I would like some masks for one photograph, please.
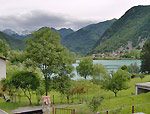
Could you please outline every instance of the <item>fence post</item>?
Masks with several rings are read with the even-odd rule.
[[[71,112],[71,114],[75,114],[75,109],[72,109]]]
[[[132,105],[132,114],[134,114],[134,105]]]
[[[54,106],[52,109],[52,113],[54,114]]]
[[[106,111],[106,114],[108,114],[108,111]]]
[[[56,107],[55,109],[55,114],[56,114]]]
[[[54,94],[53,96],[53,105],[54,103]]]

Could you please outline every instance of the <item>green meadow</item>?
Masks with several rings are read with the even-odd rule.
[[[115,114],[119,113],[126,114],[131,113],[132,109],[132,105],[135,105],[135,112],[143,112],[147,114],[149,114],[150,112],[149,108],[150,106],[150,93],[146,93],[138,95],[133,95],[134,92],[135,94],[135,83],[139,83],[146,82],[150,81],[150,76],[148,75],[142,80],[139,78],[135,78],[128,82],[129,88],[129,89],[118,92],[118,96],[116,98],[112,92],[103,90],[99,85],[96,85],[91,82],[84,80],[80,81],[80,83],[83,83],[86,89],[87,88],[88,88],[88,92],[84,94],[79,95],[75,95],[70,97],[70,104],[68,105],[75,105],[71,107],[65,107],[68,108],[72,108],[76,110],[76,114],[87,114],[91,113],[88,102],[89,103],[93,97],[94,96],[99,97],[103,96],[104,98],[104,99],[98,109],[98,111],[105,114],[107,110],[111,114]],[[21,99],[21,103],[19,103],[17,96],[16,99],[16,103],[9,103],[5,102],[3,98],[0,98],[0,108],[8,112],[19,107],[29,106],[29,103],[27,98],[22,93]],[[59,93],[53,90],[48,94],[51,96],[51,102],[53,103],[53,94],[54,96],[54,104],[51,105],[57,106],[55,105],[67,105],[67,101],[66,96],[63,96]],[[32,98],[33,106],[37,106],[37,103],[36,96],[33,92]],[[62,102],[61,104],[61,99],[63,99]],[[40,101],[40,105],[42,104]],[[78,83],[78,82],[79,81],[75,82]],[[73,103],[72,101],[73,98]]]

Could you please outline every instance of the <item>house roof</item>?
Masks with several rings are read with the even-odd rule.
[[[5,60],[5,61],[9,59],[2,57],[0,57],[0,59]]]
[[[146,87],[150,88],[150,82],[146,82],[144,83],[136,83],[135,85],[137,86]]]

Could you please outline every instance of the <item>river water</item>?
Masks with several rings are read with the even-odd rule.
[[[95,63],[102,64],[105,68],[106,70],[110,71],[114,70],[112,71],[117,71],[118,68],[124,65],[130,66],[128,65],[132,64],[137,63],[137,64],[140,68],[141,62],[140,60],[93,60],[93,64],[97,64]],[[76,71],[77,70],[74,70],[75,75],[74,79],[79,79],[80,77],[80,75],[79,77]],[[77,65],[78,67],[79,60],[77,60],[75,64],[72,65],[76,68]]]

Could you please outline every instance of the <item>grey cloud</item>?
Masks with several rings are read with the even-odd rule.
[[[24,14],[15,16],[15,15],[6,16],[0,17],[0,29],[4,29],[9,28],[17,31],[24,30],[35,30],[40,28],[41,27],[46,26],[50,27],[59,28],[65,27],[74,29],[75,30],[76,30],[89,24],[94,23],[93,21],[87,20],[80,20],[60,14],[55,14],[39,11],[31,11],[31,12]]]

